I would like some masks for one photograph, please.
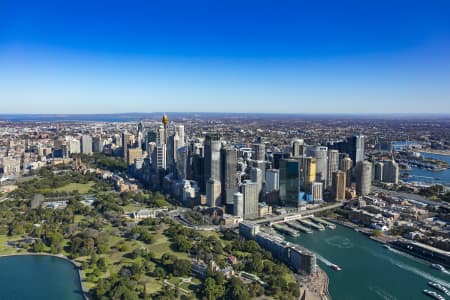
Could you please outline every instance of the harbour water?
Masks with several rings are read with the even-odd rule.
[[[326,272],[330,279],[329,289],[332,299],[345,300],[364,300],[387,299],[391,300],[400,299],[431,299],[421,292],[425,289],[434,290],[427,285],[427,281],[434,281],[450,287],[450,273],[444,273],[432,268],[430,263],[393,249],[385,249],[381,244],[371,240],[364,235],[351,229],[338,225],[335,230],[315,231],[311,234],[302,234],[298,237],[285,236],[288,241],[299,244],[316,253],[318,258],[317,262]],[[336,271],[329,267],[331,263],[339,265],[343,271]]]
[[[407,172],[411,176],[406,179],[402,179],[402,180],[428,183],[439,184],[450,186],[450,169],[446,169],[441,171],[432,171],[425,169],[414,167],[410,170],[401,172]],[[450,165],[450,156],[446,155],[442,155],[425,153],[420,153],[424,157],[432,158],[440,160],[445,161]]]
[[[0,258],[0,300],[17,300],[22,299],[45,300],[84,300],[79,279],[78,272],[72,264],[62,259],[50,256],[41,256],[27,255],[25,256],[12,256]]]

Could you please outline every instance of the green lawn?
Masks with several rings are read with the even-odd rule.
[[[85,184],[75,183],[70,183],[62,187],[54,189],[55,192],[65,192],[70,193],[76,190],[81,194],[87,194],[94,185],[96,183],[92,182],[89,182]]]

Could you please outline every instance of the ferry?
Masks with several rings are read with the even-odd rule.
[[[342,270],[338,265],[334,264],[330,264],[329,266],[336,271],[341,271]]]
[[[386,244],[385,244],[383,244],[383,247],[389,250],[392,248],[388,245]]]
[[[444,293],[448,296],[450,296],[450,292],[447,288],[440,284],[432,281],[430,281],[429,280],[428,285]]]
[[[431,268],[432,267],[436,269],[442,271],[440,272],[445,272],[446,270],[442,265],[438,264],[431,264]]]
[[[441,295],[433,291],[427,290],[423,290],[423,294],[424,293],[432,298],[439,300],[445,300],[445,298]]]

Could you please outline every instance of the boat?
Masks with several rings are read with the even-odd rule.
[[[334,264],[330,264],[329,266],[336,271],[341,271],[342,270],[338,265]]]
[[[386,244],[385,244],[383,244],[383,247],[389,250],[392,248],[388,245]]]
[[[427,290],[423,290],[423,294],[424,293],[432,298],[439,300],[445,300],[445,298],[441,295],[433,291]]]
[[[438,283],[431,281],[429,281],[428,284],[429,285],[434,288],[444,293],[448,296],[450,296],[450,291],[444,286]]]
[[[442,272],[446,271],[446,270],[442,265],[438,264],[431,264],[431,268],[432,267],[436,269],[441,271]]]

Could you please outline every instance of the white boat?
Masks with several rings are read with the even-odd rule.
[[[445,293],[448,296],[450,296],[450,292],[447,288],[440,284],[432,281],[428,282],[428,284],[429,285],[434,288],[440,291],[441,292]]]
[[[338,265],[334,264],[330,264],[329,266],[336,271],[341,271],[342,270]]]
[[[431,266],[436,269],[441,271],[442,272],[446,271],[446,270],[442,265],[438,264],[432,264]]]
[[[441,295],[433,291],[427,290],[423,290],[423,294],[424,293],[432,298],[439,300],[446,300],[444,299],[446,298]]]

